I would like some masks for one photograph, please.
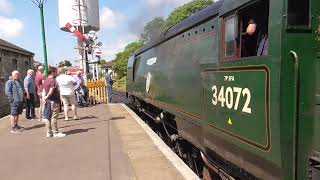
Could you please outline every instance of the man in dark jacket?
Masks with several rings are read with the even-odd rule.
[[[16,70],[12,72],[11,80],[10,78],[6,83],[5,88],[5,93],[9,100],[11,111],[11,117],[10,117],[12,129],[11,130],[12,133],[18,133],[22,131],[23,129],[23,127],[21,127],[18,125],[19,115],[22,114],[23,110],[23,106],[24,94],[23,86],[20,82],[19,80],[20,78],[20,73]]]

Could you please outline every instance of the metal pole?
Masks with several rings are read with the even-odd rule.
[[[43,9],[43,5],[41,2],[39,5],[40,10],[41,24],[42,35],[43,47],[44,64],[45,68],[45,76],[48,77],[48,70],[47,55],[46,40],[45,32],[44,19]]]

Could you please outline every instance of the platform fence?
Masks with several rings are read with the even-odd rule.
[[[106,80],[104,79],[101,79],[97,80],[89,80],[86,82],[86,86],[88,89],[89,93],[89,101],[91,104],[102,103],[108,103],[108,95],[107,91]]]

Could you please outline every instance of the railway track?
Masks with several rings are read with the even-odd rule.
[[[128,99],[126,98],[126,94],[125,92],[117,91],[115,91],[114,89],[112,98],[111,103],[122,103],[126,104],[129,103]]]

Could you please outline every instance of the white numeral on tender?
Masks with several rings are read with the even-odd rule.
[[[251,114],[251,108],[248,107],[250,103],[251,99],[251,94],[249,89],[247,88],[245,88],[244,90],[243,88],[242,95],[247,97],[246,101],[242,110],[244,112]]]
[[[218,101],[222,102],[221,103],[221,105],[223,108],[225,103],[224,92],[224,86],[222,86],[219,93],[218,97]]]
[[[231,87],[228,87],[226,90],[226,96],[225,94],[226,104],[227,108],[231,109],[233,106],[233,91]]]
[[[238,110],[239,100],[240,100],[240,96],[242,89],[243,88],[235,87],[234,86],[233,91],[237,93],[237,95],[235,103],[234,110]]]
[[[213,95],[212,96],[212,103],[213,105],[217,105],[218,102],[217,97],[217,87],[216,86],[212,86]]]

